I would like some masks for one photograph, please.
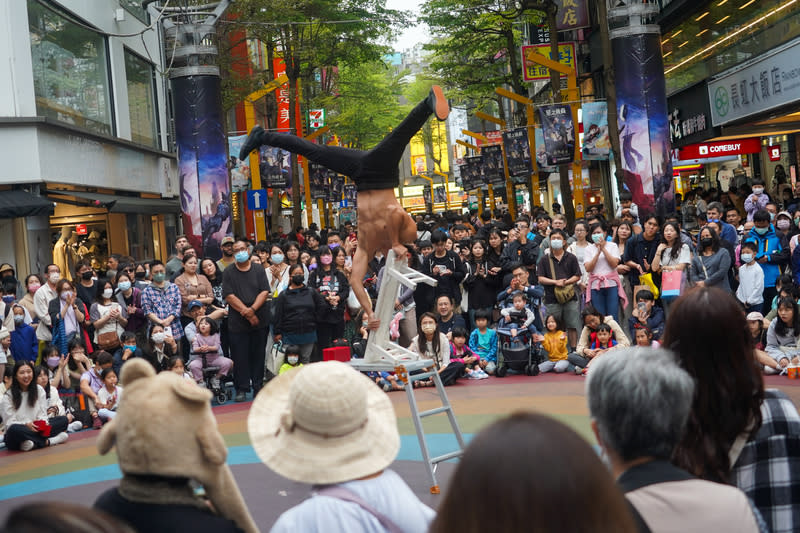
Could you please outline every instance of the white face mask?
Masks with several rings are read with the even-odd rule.
[[[109,297],[110,299],[113,295],[113,289],[108,289],[108,288],[103,290],[103,297],[108,299]]]
[[[758,195],[762,194],[764,189],[760,187],[754,187],[752,190],[753,194]]]
[[[297,364],[299,360],[297,356],[289,356],[287,357],[287,361],[290,365],[294,365],[293,366]]]
[[[163,343],[165,339],[165,333],[161,332],[157,332],[152,334],[151,338],[154,343],[159,344]]]
[[[421,326],[421,331],[422,329],[423,333],[429,334],[433,333],[436,329],[436,325],[426,324]]]
[[[60,273],[56,272],[52,272],[54,273],[49,274],[48,280],[49,278],[50,283],[54,284],[58,282],[61,278]]]

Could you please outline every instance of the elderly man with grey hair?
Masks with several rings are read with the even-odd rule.
[[[587,398],[592,419],[591,425],[599,443],[609,460],[612,472],[621,488],[650,531],[743,532],[767,531],[763,520],[742,491],[734,487],[701,480],[670,464],[670,457],[684,430],[689,416],[695,385],[690,375],[680,367],[672,353],[666,350],[637,347],[612,351],[599,358],[593,366],[586,385]]]

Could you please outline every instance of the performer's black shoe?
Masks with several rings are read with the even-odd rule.
[[[442,121],[446,120],[449,114],[450,108],[448,101],[444,96],[441,87],[437,85],[431,87],[430,93],[426,99],[426,101],[434,114],[438,120]]]
[[[239,153],[239,160],[244,161],[249,155],[253,151],[260,147],[263,143],[264,134],[267,132],[260,126],[257,125],[253,127],[242,146]]]

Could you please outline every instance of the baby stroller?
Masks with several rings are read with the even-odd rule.
[[[498,351],[498,360],[496,372],[496,377],[505,377],[509,369],[519,372],[523,372],[529,376],[535,376],[539,374],[539,365],[543,360],[543,352],[540,342],[533,342],[533,333],[528,329],[524,328],[518,329],[516,336],[512,335],[510,324],[501,319],[496,331],[499,337],[500,347]]]

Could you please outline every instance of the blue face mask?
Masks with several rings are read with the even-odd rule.
[[[600,233],[594,233],[596,234],[592,234],[592,241],[597,244],[598,244],[603,241],[603,235]]]
[[[136,350],[136,346],[134,345],[124,345],[123,348],[123,350],[129,350],[132,352],[134,352]]]
[[[235,260],[239,263],[244,263],[248,261],[250,257],[249,253],[245,250],[237,252],[234,256]]]
[[[131,287],[131,282],[127,281],[120,281],[118,285],[118,289],[123,292],[129,290]]]
[[[2,297],[2,301],[7,304],[10,304],[14,302],[15,300],[15,296],[11,295],[7,295]]]
[[[742,253],[740,256],[742,263],[749,263],[753,260],[753,256],[752,254],[748,254]]]
[[[769,231],[769,227],[762,228],[756,227],[754,227],[755,232],[759,234],[760,235],[764,235]]]
[[[272,254],[271,256],[271,260],[272,264],[277,264],[275,265],[282,263],[284,259],[284,255],[282,254]]]
[[[775,219],[776,215],[775,213],[770,212],[770,219],[773,220]]]

